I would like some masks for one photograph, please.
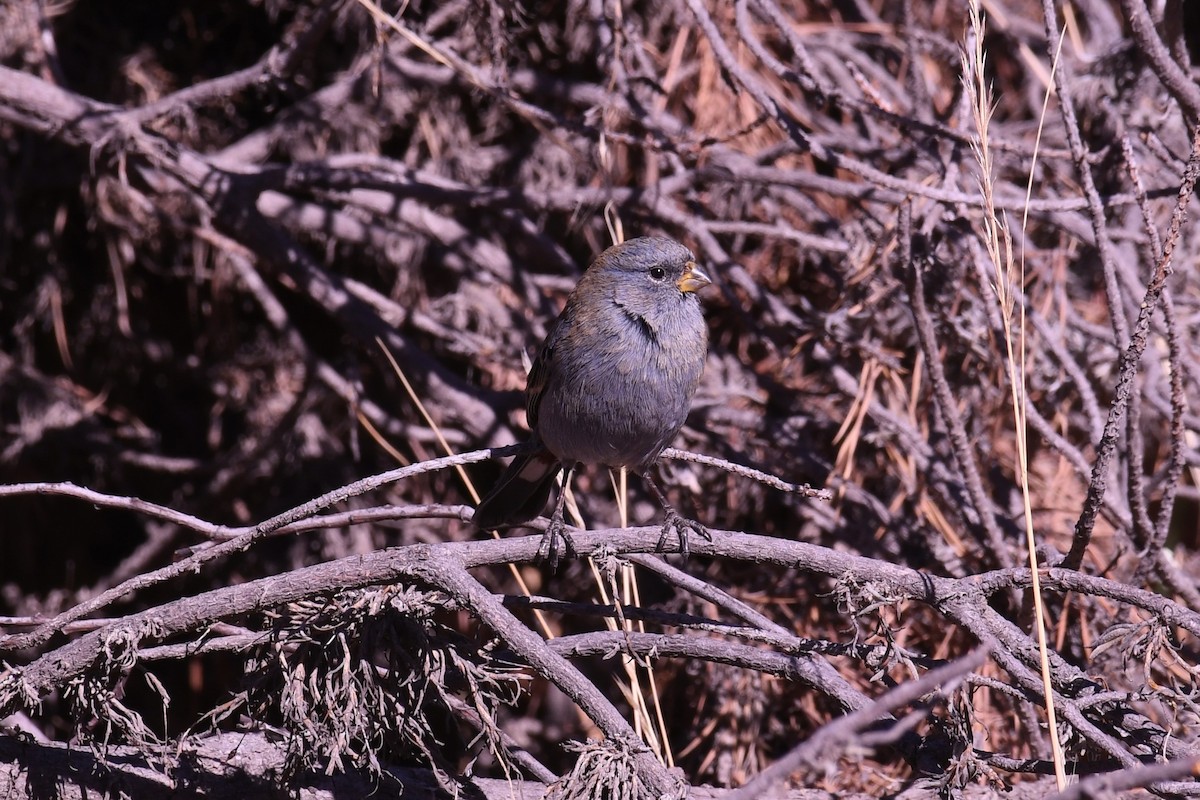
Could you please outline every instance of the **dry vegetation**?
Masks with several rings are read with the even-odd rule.
[[[986,32],[972,30],[964,2],[736,0],[391,3],[312,0],[94,3],[9,0],[0,5],[0,617],[0,796],[257,796],[275,785],[316,796],[431,796],[455,787],[466,797],[647,797],[749,797],[789,785],[797,797],[836,792],[1044,796],[1055,789],[1026,538],[1024,459],[1058,733],[1074,796],[1105,796],[1144,785],[1160,796],[1194,796],[1200,667],[1197,506],[1200,285],[1190,199],[1199,164],[1192,5],[1176,0],[983,1]],[[471,526],[472,493],[499,474],[498,447],[522,440],[521,395],[527,360],[589,257],[618,237],[661,232],[686,242],[717,280],[705,296],[712,343],[703,384],[678,446],[830,491],[825,500],[686,459],[664,464],[675,503],[716,532],[686,560],[655,554],[657,506],[632,484],[625,531],[607,474],[585,470],[575,492],[590,531],[574,534],[580,556],[553,573],[536,565],[537,527],[490,540]],[[1024,385],[1023,423],[1014,422],[1012,362]]]

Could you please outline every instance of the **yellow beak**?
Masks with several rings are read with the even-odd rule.
[[[712,281],[695,262],[689,261],[686,265],[686,269],[676,283],[680,291],[685,293],[694,292],[712,283]]]

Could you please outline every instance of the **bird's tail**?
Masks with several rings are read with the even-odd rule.
[[[557,458],[544,449],[515,457],[489,493],[481,502],[474,514],[473,521],[481,529],[492,530],[502,526],[523,524],[538,517],[545,508],[555,479],[561,469],[561,465]]]

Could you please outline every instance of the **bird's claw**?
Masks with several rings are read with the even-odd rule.
[[[562,518],[557,516],[552,518],[543,535],[537,551],[537,559],[541,562],[547,563],[552,571],[556,571],[559,561],[559,543],[561,539],[563,552],[567,558],[574,558],[577,553],[572,537],[567,533],[565,524]]]
[[[685,560],[689,557],[688,534],[689,530],[699,535],[707,541],[712,541],[712,536],[708,529],[700,523],[682,516],[669,507],[666,511],[666,517],[656,547],[657,551],[662,552],[673,528],[679,543],[679,552]]]

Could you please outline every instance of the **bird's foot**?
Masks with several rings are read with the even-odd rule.
[[[563,554],[568,558],[574,558],[577,554],[572,538],[567,532],[565,523],[561,514],[555,514],[551,519],[543,535],[537,551],[537,559],[542,562],[547,563],[552,571],[556,571],[559,561],[559,544],[561,540]]]
[[[688,532],[694,532],[706,540],[712,542],[712,536],[708,529],[700,523],[682,516],[668,505],[665,509],[666,517],[656,547],[659,552],[663,551],[670,534],[673,528],[678,540],[680,553],[685,560],[689,557]]]

